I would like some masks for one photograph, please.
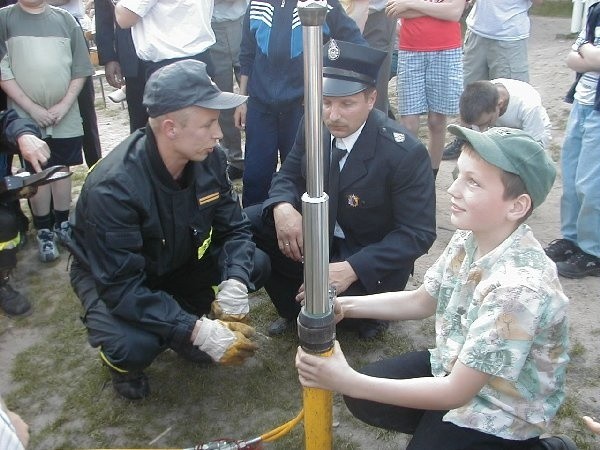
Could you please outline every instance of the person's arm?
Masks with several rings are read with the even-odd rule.
[[[401,0],[389,0],[386,5],[385,11],[387,16],[396,19],[409,19],[426,16],[425,14],[410,8]]]
[[[578,47],[578,51],[573,51],[569,53],[567,60],[567,65],[572,69],[580,73],[595,71],[600,71],[600,47],[597,47],[590,43],[585,43]]]
[[[17,144],[20,152],[24,159],[31,164],[35,172],[40,172],[50,157],[50,150],[47,143],[36,136],[32,134],[22,134],[17,139]]]
[[[39,128],[30,118],[20,118],[14,110],[10,109],[0,114],[0,147],[5,153],[9,149],[20,152],[24,159],[30,163],[35,171],[39,172],[50,157],[50,151],[47,144],[41,138],[41,133]]]
[[[418,289],[411,291],[405,291],[389,292],[360,296],[345,296],[337,297],[335,311],[337,320],[345,318],[365,318],[387,320],[395,321],[400,320],[420,320],[431,316],[435,313],[437,302],[426,290],[422,284]]]
[[[233,191],[225,175],[227,162],[224,152],[220,151],[212,154],[211,163],[215,164],[213,172],[224,174],[220,180],[221,184],[218,203],[212,216],[212,236],[209,248],[215,261],[219,261],[219,266],[222,273],[221,280],[235,278],[244,283],[250,292],[255,289],[250,280],[253,265],[255,245],[252,241],[252,235],[248,218],[243,214],[238,197]]]
[[[546,118],[548,117],[545,108],[540,104],[527,109],[524,113],[522,119],[522,130],[529,134],[538,142],[543,142],[546,140],[547,128]]]
[[[330,30],[330,34],[329,38],[331,38],[367,46],[368,45],[355,21],[347,15],[344,9],[338,0],[328,0],[329,5],[333,7],[327,15],[325,19]]]
[[[234,124],[238,129],[243,130],[245,129],[246,122],[247,106],[246,101],[244,103],[235,108],[234,115]],[[239,86],[239,93],[242,95],[248,95],[247,93],[248,75],[240,75]]]
[[[273,216],[279,249],[287,257],[295,261],[301,262],[303,257],[303,241],[302,216],[300,212],[295,209],[293,205],[287,202],[283,202],[276,204],[273,208]]]
[[[15,79],[0,80],[0,86],[5,93],[10,98],[30,116],[41,127],[47,127],[52,125],[55,121],[54,117],[47,109],[36,103],[28,97],[18,84]]]
[[[140,21],[142,17],[119,3],[115,7],[115,19],[117,23],[121,28],[125,29],[130,28]]]
[[[361,33],[363,33],[366,22],[368,18],[369,10],[369,0],[350,0],[346,1],[340,1],[345,11],[350,18],[354,20],[358,27]]]
[[[96,33],[95,40],[98,52],[99,62],[102,65],[106,65],[107,62],[118,60],[115,35],[115,17],[114,6],[110,0],[95,0],[95,13]]]
[[[399,406],[427,410],[450,410],[466,405],[485,385],[492,376],[466,366],[460,361],[456,362],[450,374],[444,377],[427,377],[402,380],[372,377],[358,372],[349,366],[337,340],[332,355],[327,357],[318,356],[307,353],[299,346],[297,351],[296,362],[300,381],[303,386],[334,391],[350,397]]]
[[[274,174],[269,191],[269,196],[263,204],[263,214],[268,215],[277,204],[284,203],[288,203],[294,207],[297,211],[301,211],[301,197],[306,190],[306,181],[303,175],[302,165],[306,155],[305,153],[304,120],[303,118],[300,123],[294,144],[290,152],[281,166],[280,170]]]
[[[54,119],[54,123],[59,123],[71,108],[75,102],[85,83],[86,78],[75,78],[70,81],[66,94],[59,102],[48,109],[48,111]]]
[[[239,58],[240,66],[239,93],[243,95],[248,95],[248,78],[254,63],[256,48],[256,42],[255,37],[250,28],[250,21],[249,17],[252,6],[252,1],[247,8],[243,21],[242,30],[242,37],[240,45],[240,53]],[[245,129],[246,124],[247,104],[243,103],[234,110],[234,123],[237,128],[241,130]]]
[[[389,0],[388,5],[394,4],[399,6],[401,10],[407,11],[406,10],[419,12],[426,16],[433,17],[438,19],[458,22],[461,17],[465,8],[465,0],[445,0],[441,2],[434,2],[426,0]]]

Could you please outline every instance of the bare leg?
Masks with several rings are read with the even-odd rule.
[[[400,123],[406,127],[415,137],[418,137],[418,134],[420,122],[420,115],[405,115],[400,117]]]
[[[431,159],[433,169],[438,169],[440,165],[445,141],[446,125],[446,121],[447,119],[445,115],[433,112],[429,112],[427,121],[429,132],[429,148],[428,148]]]
[[[56,181],[50,184],[52,193],[53,203],[54,209],[60,211],[69,211],[71,204],[71,177],[68,177],[61,180]]]

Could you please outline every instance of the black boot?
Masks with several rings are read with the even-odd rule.
[[[25,316],[31,313],[31,304],[25,297],[11,287],[9,283],[9,279],[8,275],[0,276],[0,309],[4,311],[9,316]]]
[[[577,450],[578,448],[576,444],[566,435],[558,435],[540,439],[538,446],[535,447],[535,450]]]
[[[113,387],[116,392],[123,397],[129,400],[139,400],[147,397],[150,393],[149,382],[147,377],[143,371],[131,371],[121,372],[109,367],[108,367],[111,377]]]

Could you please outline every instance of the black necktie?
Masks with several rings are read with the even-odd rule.
[[[334,139],[332,143],[332,148],[330,169],[329,176],[329,188],[328,192],[329,198],[329,209],[330,213],[329,215],[330,221],[329,226],[330,236],[333,236],[333,232],[335,225],[337,216],[338,202],[339,201],[338,197],[340,173],[340,169],[339,164],[342,158],[347,155],[347,151],[348,150],[336,147],[336,139]]]

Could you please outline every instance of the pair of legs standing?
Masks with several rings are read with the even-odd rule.
[[[461,48],[447,50],[424,52],[408,51],[400,50],[398,58],[398,107],[401,123],[416,136],[418,135],[420,115],[428,113],[429,143],[428,148],[431,159],[433,172],[437,174],[442,157],[445,139],[447,115],[457,115],[460,95],[463,85],[462,53]]]
[[[556,262],[559,274],[569,278],[581,278],[587,276],[600,276],[600,159],[598,155],[598,143],[600,139],[600,112],[594,109],[594,105],[582,105],[576,99],[571,111],[561,154],[563,190],[561,201],[561,230],[562,238],[550,244],[546,249],[548,256]]]
[[[67,177],[39,187],[36,194],[28,200],[32,211],[34,227],[37,231],[37,239],[39,250],[39,257],[42,262],[50,262],[55,260],[59,257],[58,242],[70,239],[69,213],[71,201],[71,178]],[[82,151],[82,136],[70,138],[50,138],[45,139],[51,151],[51,155],[46,166],[62,165],[67,166],[83,164]],[[32,173],[32,168],[27,164],[27,169]]]

